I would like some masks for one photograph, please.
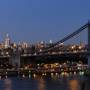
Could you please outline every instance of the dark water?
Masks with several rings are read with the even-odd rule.
[[[88,78],[81,77],[77,77],[71,78],[73,77],[68,78],[64,77],[65,78],[44,78],[41,77],[37,78],[13,78],[1,79],[0,82],[0,90],[90,90],[90,79]]]

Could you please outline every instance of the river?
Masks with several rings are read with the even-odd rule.
[[[51,77],[47,77],[43,78],[45,77],[32,78],[28,78],[24,77],[25,78],[16,77],[8,78],[4,79],[6,78],[0,80],[0,90],[90,90],[90,81],[89,77],[79,76],[81,77],[62,77],[56,78],[58,77],[49,78]]]

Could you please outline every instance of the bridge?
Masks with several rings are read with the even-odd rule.
[[[58,41],[47,47],[41,46],[43,47],[45,47],[39,50],[34,52],[33,54],[29,53],[28,54],[26,53],[27,54],[24,53],[20,56],[25,57],[30,57],[39,58],[39,60],[41,56],[41,60],[46,60],[47,61],[48,63],[50,60],[48,60],[48,61],[47,60],[49,58],[50,59],[50,57],[52,62],[52,58],[55,58],[55,62],[57,59],[59,61],[61,59],[69,59],[67,58],[71,59],[75,59],[76,60],[81,58],[82,60],[83,58],[87,60],[88,65],[90,65],[90,59],[89,61],[90,57],[89,58],[90,54],[90,23],[88,20],[88,23],[87,23],[72,33],[68,35],[62,39]],[[85,44],[81,44],[77,45],[73,44],[75,45],[63,45],[63,43],[74,37],[83,31],[85,31],[86,30],[88,35],[87,36],[88,40],[87,45]],[[59,59],[56,58],[57,56],[58,58]]]
[[[6,53],[2,55],[1,53],[0,56],[1,60],[3,58],[7,58],[9,59],[9,63],[15,64],[16,63],[17,63],[19,67],[23,61],[24,64],[25,62],[29,63],[29,62],[31,63],[32,62],[36,63],[34,62],[49,62],[47,63],[52,62],[56,62],[54,61],[59,62],[57,61],[61,62],[61,59],[68,60],[66,59],[73,60],[71,59],[75,60],[79,60],[82,59],[83,61],[88,63],[89,67],[90,65],[90,23],[88,20],[88,23],[87,23],[72,33],[66,36],[62,39],[54,43],[47,45],[45,45],[42,43],[40,48],[36,48],[35,46],[32,46],[32,48],[28,47],[29,48],[23,48],[19,47],[15,48],[9,48],[9,50],[6,50],[6,52],[3,50],[0,51],[0,53],[4,52]],[[81,43],[77,45],[75,44],[64,45],[63,43],[64,43],[77,35],[83,31],[84,31],[87,30],[87,36],[88,40],[87,44],[88,45],[84,44]]]

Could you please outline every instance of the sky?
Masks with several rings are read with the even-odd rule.
[[[26,41],[27,42],[34,43],[40,41],[46,41],[53,40],[54,42],[59,40],[63,38],[65,36],[74,31],[86,23],[90,18],[90,0],[0,0],[0,41],[4,41],[3,40],[7,32],[10,35],[12,42]]]

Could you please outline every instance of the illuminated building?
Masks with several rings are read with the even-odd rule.
[[[22,48],[27,48],[28,46],[29,45],[25,42],[22,43]]]
[[[10,39],[8,34],[6,34],[5,43],[4,41],[5,47],[6,48],[10,47]]]
[[[51,39],[49,42],[51,45],[53,43]]]

